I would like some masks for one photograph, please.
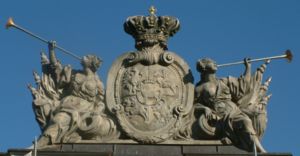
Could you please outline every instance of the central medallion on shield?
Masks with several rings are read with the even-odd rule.
[[[174,108],[181,104],[180,98],[182,95],[183,83],[181,82],[180,75],[174,69],[157,65],[145,66],[141,64],[136,65],[126,69],[122,77],[122,85],[120,89],[120,95],[121,103],[124,108],[125,116],[131,125],[138,130],[145,131],[155,131],[168,126],[173,123],[176,118],[173,114]]]

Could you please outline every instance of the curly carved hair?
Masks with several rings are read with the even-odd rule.
[[[101,66],[102,62],[102,60],[98,57],[94,55],[88,55],[84,56],[88,59],[88,65],[89,67],[92,71],[96,72],[99,67]]]

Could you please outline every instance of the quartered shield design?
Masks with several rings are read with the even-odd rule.
[[[139,63],[129,65],[125,62],[129,54],[127,53],[114,62],[109,73],[107,87],[107,106],[111,112],[115,113],[122,128],[126,132],[128,136],[140,142],[153,143],[161,142],[173,136],[180,129],[182,124],[181,121],[182,117],[191,111],[193,103],[193,79],[188,66],[184,61],[175,54],[171,53],[174,58],[174,62],[169,65],[159,65],[161,64],[146,65]]]

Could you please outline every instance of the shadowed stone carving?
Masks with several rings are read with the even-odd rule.
[[[149,16],[137,16],[129,17],[124,24],[124,30],[135,38],[137,51],[126,53],[119,57],[114,63],[111,68],[108,76],[106,101],[109,110],[115,114],[126,136],[139,142],[148,143],[156,143],[164,141],[174,138],[188,138],[190,135],[189,127],[186,126],[186,121],[190,119],[193,102],[193,94],[194,90],[193,79],[188,65],[178,56],[171,52],[167,51],[167,39],[178,31],[179,27],[179,21],[175,18],[167,16],[157,16],[153,14]]]
[[[200,73],[200,81],[194,86],[194,80],[190,69],[187,63],[175,53],[168,50],[167,42],[180,28],[179,19],[169,16],[155,16],[155,9],[151,7],[149,16],[131,16],[124,22],[124,30],[135,39],[135,51],[124,53],[115,60],[108,73],[106,91],[96,72],[101,65],[101,60],[92,54],[79,58],[83,69],[75,70],[69,65],[63,66],[56,57],[54,52],[55,42],[49,42],[49,59],[46,54],[41,53],[42,74],[40,77],[35,71],[33,75],[36,83],[35,87],[28,85],[33,97],[33,109],[42,133],[38,141],[38,146],[43,148],[48,145],[63,143],[91,143],[168,144],[182,145],[187,144],[200,145],[225,144],[230,144],[247,151],[253,151],[254,145],[260,153],[265,151],[260,142],[266,128],[267,118],[266,106],[271,96],[267,93],[271,77],[262,83],[263,73],[271,59],[286,58],[291,61],[292,57],[291,51],[287,50],[285,55],[257,59],[252,61],[268,60],[252,74],[250,60],[246,59],[240,62],[218,65],[211,59],[202,59],[197,62],[197,69]],[[244,75],[237,77],[216,78],[217,67],[236,64],[244,63],[246,69]]]
[[[62,143],[77,142],[81,140],[103,140],[117,138],[118,134],[115,124],[105,112],[105,108],[104,99],[105,93],[103,85],[96,72],[101,64],[101,60],[97,57],[93,55],[88,55],[83,57],[81,62],[83,69],[81,70],[73,70],[70,65],[64,66],[56,59],[54,49],[55,45],[53,42],[49,44],[50,61],[44,53],[41,54],[42,71],[43,73],[41,78],[35,71],[34,76],[37,87],[35,88],[30,85],[28,86],[33,96],[33,108],[38,122],[42,131],[42,134],[38,141],[38,145],[41,147],[47,145],[57,143]]]
[[[259,152],[265,152],[259,140],[265,131],[267,118],[266,113],[266,105],[270,97],[271,96],[266,94],[271,79],[269,78],[266,82],[262,84],[262,77],[267,65],[269,61],[259,67],[255,73],[251,76],[251,66],[245,58],[246,69],[244,75],[238,78],[231,77],[219,79],[215,76],[217,69],[216,63],[210,59],[202,59],[197,62],[197,69],[201,74],[201,79],[196,86],[195,91],[195,106],[197,121],[195,124],[198,124],[199,131],[194,132],[200,134],[200,138],[217,139],[222,139],[226,143],[232,142],[232,143],[241,148],[252,151],[254,142]]]

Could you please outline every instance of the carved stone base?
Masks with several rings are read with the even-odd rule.
[[[65,144],[49,146],[46,148],[38,150],[38,156],[50,156],[54,155],[67,156],[238,156],[253,156],[255,153],[249,153],[241,150],[231,145],[222,145],[217,143],[207,142],[203,141],[200,146],[200,144],[196,145],[184,144],[186,145],[166,144],[152,145],[130,144],[88,144],[84,143],[70,144]],[[26,149],[11,149],[5,154],[0,154],[0,156],[23,156],[32,150]],[[292,156],[292,153],[266,153],[264,154],[258,154],[258,156]]]

